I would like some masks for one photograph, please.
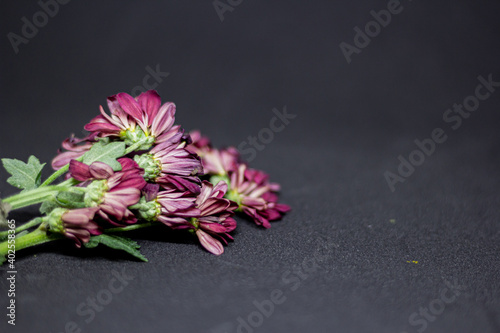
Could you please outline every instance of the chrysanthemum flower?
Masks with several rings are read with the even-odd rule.
[[[159,221],[165,223],[169,221],[177,221],[182,222],[185,211],[194,209],[196,197],[190,191],[181,191],[175,187],[164,187],[157,184],[152,184],[148,183],[143,190],[143,195],[138,204],[134,205],[131,209],[137,210],[138,217],[147,221]]]
[[[124,224],[129,224],[134,223],[138,220],[128,208],[138,202],[141,196],[141,190],[146,184],[142,174],[142,169],[132,160],[128,158],[122,158],[118,160],[122,166],[122,171],[114,172],[107,164],[100,162],[94,162],[89,166],[81,162],[74,160],[70,161],[70,173],[73,178],[87,183],[91,181],[86,187],[85,200],[86,207],[99,207],[98,215],[114,225],[120,226]]]
[[[229,171],[230,172],[236,171],[240,162],[240,157],[239,153],[237,149],[233,147],[229,147],[221,150],[213,148],[206,151],[201,158],[205,174],[223,176],[228,175]]]
[[[97,223],[93,221],[95,213],[100,209],[96,207],[87,207],[89,208],[84,208],[68,210],[63,208],[55,208],[45,219],[48,223],[49,229],[53,232],[61,233],[66,237],[73,240],[75,243],[76,247],[80,248],[83,243],[87,243],[92,235],[98,235],[102,233]]]
[[[101,114],[93,119],[84,128],[100,137],[118,137],[123,140],[128,144],[133,144],[145,138],[151,138],[146,144],[145,149],[153,143],[160,143],[168,141],[179,141],[183,134],[179,126],[174,126],[176,108],[174,103],[168,102],[162,105],[160,97],[156,91],[151,90],[141,94],[135,99],[131,96],[125,93],[121,93],[108,97],[107,102],[111,115],[108,115],[100,105],[100,110]]]
[[[203,169],[199,158],[185,149],[185,143],[173,143],[167,141],[154,147],[149,153],[135,156],[135,160],[141,168],[145,170],[144,176],[147,181],[155,182],[162,185],[168,186],[173,185],[182,191],[187,190],[198,194],[200,190],[200,180],[198,176],[203,175]]]
[[[223,198],[227,190],[227,184],[221,181],[215,186],[208,182],[204,181],[200,193],[196,199],[194,207],[181,212],[177,212],[175,217],[166,216],[160,221],[174,229],[186,229],[195,234],[204,248],[215,255],[219,255],[223,253],[224,249],[221,241],[227,244],[226,238],[233,239],[229,232],[233,231],[236,227],[236,222],[232,217],[237,206],[237,204],[227,199]],[[178,217],[183,215],[183,218]]]
[[[247,169],[246,164],[241,164],[235,172],[231,173],[231,177],[230,184],[231,188],[226,197],[238,203],[240,210],[252,218],[256,224],[267,228],[271,228],[270,221],[281,219],[279,218],[291,209],[288,205],[278,203],[278,196],[275,192],[280,190],[279,184],[269,182],[268,175],[261,171],[257,170]]]

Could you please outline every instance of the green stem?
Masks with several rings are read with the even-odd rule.
[[[16,237],[15,242],[15,247],[9,248],[9,241],[7,241],[0,243],[0,263],[2,262],[4,257],[9,253],[9,250],[15,250],[16,252],[25,248],[41,244],[59,239],[64,238],[62,235],[56,234],[47,234],[47,232],[40,229],[37,229],[27,234],[19,237]],[[12,246],[12,242],[10,245]]]
[[[42,218],[38,217],[18,227],[14,230],[15,232],[15,234],[17,234],[22,231],[26,230],[30,228],[38,225],[42,223]],[[2,231],[4,232],[0,232],[0,240],[6,239],[9,233],[9,231]]]
[[[49,185],[50,184],[55,180],[61,176],[69,170],[69,164],[67,164],[55,172],[40,185],[40,187],[44,187]]]
[[[104,233],[108,233],[121,232],[129,231],[144,228],[148,227],[158,224],[153,222],[147,222],[149,223],[136,224],[124,227],[120,227],[107,229],[104,230]]]
[[[40,203],[48,199],[55,194],[60,191],[68,189],[68,186],[55,185],[48,187],[42,187],[27,191],[16,194],[9,197],[3,200],[5,202],[11,204],[11,210],[13,210],[32,205]]]
[[[129,153],[133,152],[139,148],[140,147],[147,142],[147,138],[143,138],[145,139],[140,140],[127,148],[125,151],[125,152],[124,156],[129,154]]]

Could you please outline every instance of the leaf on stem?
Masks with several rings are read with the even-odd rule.
[[[41,172],[46,163],[41,164],[37,157],[31,155],[28,160],[28,164],[16,159],[3,158],[2,161],[4,167],[11,176],[7,180],[8,183],[20,189],[29,190],[39,187],[41,183]]]
[[[107,143],[100,141],[95,143],[89,151],[83,155],[82,163],[89,165],[94,162],[98,161],[103,162],[107,164],[112,167],[115,172],[121,170],[121,164],[116,160],[125,154],[125,142],[117,142]]]
[[[8,226],[7,219],[8,214],[11,208],[11,205],[7,203],[2,202],[2,200],[0,200],[0,227],[4,227]]]
[[[44,201],[40,207],[40,213],[49,215],[48,214],[54,209],[60,207],[55,200],[55,198],[50,198],[52,199],[46,199],[48,200]]]
[[[102,234],[100,235],[91,237],[88,243],[84,244],[86,248],[93,248],[100,244],[102,244],[111,248],[124,251],[141,260],[147,262],[147,258],[142,255],[139,251],[140,246],[134,241],[128,238],[112,235]]]

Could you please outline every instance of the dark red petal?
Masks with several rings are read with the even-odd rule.
[[[101,115],[99,115],[92,119],[89,123],[84,126],[85,131],[93,132],[97,131],[109,133],[113,132],[120,131],[120,128],[110,123]]]
[[[89,168],[90,170],[90,174],[91,174],[93,178],[100,179],[106,179],[112,176],[114,173],[113,169],[107,164],[102,162],[96,161],[91,164]]]
[[[142,114],[141,108],[138,102],[131,96],[125,93],[120,93],[116,95],[117,97],[118,102],[120,105],[123,111],[134,118],[141,123],[142,119]]]
[[[69,171],[72,177],[79,181],[84,181],[89,179],[92,178],[89,166],[81,162],[75,160],[71,160],[70,162]]]
[[[161,105],[161,99],[157,92],[153,90],[148,90],[150,91],[145,92],[138,96],[137,100],[142,110],[145,111],[148,116],[148,124],[150,127],[153,121],[156,116]]]

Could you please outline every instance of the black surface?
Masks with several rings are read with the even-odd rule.
[[[150,263],[140,263],[111,251],[78,251],[68,243],[54,243],[17,254],[17,327],[6,325],[6,267],[0,268],[0,332],[64,332],[66,323],[74,321],[82,332],[237,332],[238,317],[247,318],[257,309],[253,303],[268,300],[276,288],[286,297],[254,332],[417,332],[424,327],[422,321],[412,326],[409,317],[423,307],[438,306],[449,283],[457,285],[459,294],[439,314],[428,320],[424,332],[500,332],[500,269],[499,120],[500,92],[493,93],[456,131],[441,119],[446,110],[475,92],[479,75],[500,81],[500,50],[498,46],[500,3],[493,1],[402,1],[403,10],[348,64],[339,47],[340,42],[353,43],[354,29],[371,21],[370,11],[386,8],[388,1],[333,2],[329,1],[243,1],[221,22],[211,1],[187,2],[73,1],[61,7],[58,14],[15,54],[6,34],[21,32],[23,15],[30,19],[40,8],[37,3],[0,1],[1,104],[0,156],[26,160],[31,153],[48,163],[64,138],[73,132],[79,135],[84,124],[95,116],[108,95],[131,90],[142,82],[148,66],[171,73],[156,87],[163,99],[177,102],[177,122],[187,129],[199,128],[218,145],[236,145],[268,125],[274,108],[298,115],[252,162],[252,166],[266,170],[283,187],[281,199],[294,210],[268,231],[240,218],[235,238],[220,258],[206,253],[193,239],[162,230],[134,234]],[[397,172],[399,154],[407,157],[416,147],[413,141],[430,137],[433,128],[442,128],[448,139],[392,193],[384,178],[384,171]],[[134,278],[89,324],[76,312],[79,305],[108,287],[113,270],[124,270]],[[36,209],[24,209],[12,215],[19,224],[36,215]],[[2,169],[0,187],[2,197],[15,192],[5,182],[7,175]],[[302,273],[300,284],[291,279]]]

